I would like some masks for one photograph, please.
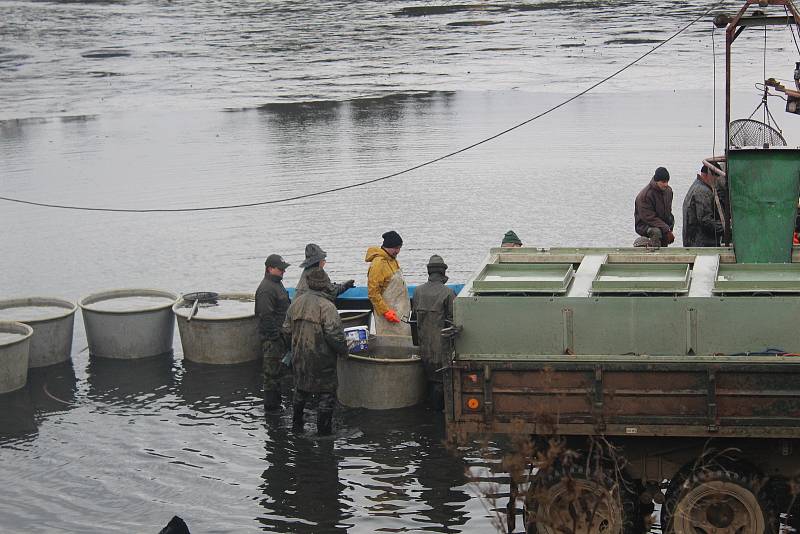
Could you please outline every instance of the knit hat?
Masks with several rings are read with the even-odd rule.
[[[524,244],[513,230],[508,230],[505,234],[500,244],[510,244],[520,245]]]
[[[429,274],[433,272],[444,272],[448,267],[441,256],[435,254],[431,256],[427,265],[427,270]]]
[[[327,254],[323,249],[317,245],[312,243],[308,243],[305,248],[305,259],[300,265],[301,268],[306,268],[313,265],[318,263],[326,258]]]
[[[327,289],[330,283],[330,280],[326,272],[320,268],[314,268],[309,270],[306,276],[306,280],[308,284],[309,289],[319,291]]]
[[[284,261],[280,255],[276,254],[272,254],[267,257],[265,261],[265,266],[268,267],[279,268],[277,269],[285,270],[290,264]]]
[[[662,167],[658,167],[655,171],[653,178],[654,181],[659,182],[668,182],[670,178],[669,173],[666,168]]]
[[[401,236],[394,230],[391,230],[381,235],[383,239],[382,248],[392,248],[401,247],[403,243]]]

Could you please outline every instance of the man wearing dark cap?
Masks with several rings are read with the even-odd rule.
[[[666,246],[674,242],[674,235],[672,231],[674,227],[674,217],[672,213],[672,204],[673,192],[668,183],[670,178],[668,171],[663,167],[657,167],[653,177],[646,187],[640,191],[635,200],[635,207],[634,216],[636,233],[650,240],[651,247]]]
[[[690,187],[683,202],[683,247],[717,247],[721,244],[724,232],[724,228],[715,197],[716,193],[716,180],[707,167],[703,164],[696,179]]]
[[[428,383],[428,399],[434,409],[441,410],[444,404],[443,379],[441,370],[447,363],[451,350],[451,339],[442,336],[442,330],[452,322],[455,294],[452,289],[445,285],[448,279],[446,275],[447,266],[442,257],[438,255],[432,255],[427,265],[429,277],[428,282],[415,288],[413,296],[413,309],[417,322],[419,350]]]
[[[281,360],[289,348],[283,339],[281,330],[290,301],[288,293],[281,282],[286,269],[289,265],[280,255],[272,254],[265,261],[265,275],[255,294],[255,314],[258,320],[259,333],[262,345],[263,359],[264,394],[264,406],[267,411],[279,409],[281,401],[280,384]]]
[[[295,297],[298,297],[308,290],[307,275],[312,269],[316,268],[325,269],[327,253],[319,246],[310,242],[305,248],[305,260],[299,265],[304,269],[296,287]],[[336,283],[332,283],[326,292],[331,300],[335,300],[340,294],[353,287],[354,287],[355,281],[351,279],[341,284]]]
[[[381,247],[369,247],[364,260],[370,263],[368,272],[368,296],[373,306],[376,334],[382,336],[411,336],[410,326],[406,323],[401,322],[401,318],[410,316],[410,301],[407,287],[403,279],[402,272],[396,258],[400,251],[403,243],[402,239],[398,233],[392,230],[382,234],[383,242]]]
[[[522,247],[523,243],[517,235],[513,230],[508,230],[505,234],[501,242],[501,248],[515,248]]]
[[[297,431],[302,431],[305,405],[311,396],[318,395],[317,420],[317,433],[321,435],[331,434],[333,412],[336,404],[337,376],[337,357],[348,353],[341,320],[336,308],[329,298],[327,291],[331,282],[324,270],[318,267],[310,270],[306,276],[308,290],[294,300],[287,311],[285,320],[282,326],[284,334],[291,339],[293,373],[295,388],[293,402],[293,428]]]

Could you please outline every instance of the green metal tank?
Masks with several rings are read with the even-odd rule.
[[[791,263],[792,239],[800,187],[800,149],[770,148],[766,149],[730,149],[728,153],[728,169],[733,239],[737,263]]]

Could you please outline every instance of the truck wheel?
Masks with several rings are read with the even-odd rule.
[[[735,471],[723,470],[704,470],[690,475],[680,474],[670,484],[662,513],[662,524],[665,534],[774,534],[778,528],[777,516],[771,501],[750,476]]]
[[[587,475],[583,466],[573,466],[567,472],[557,468],[546,474],[539,472],[529,488],[526,503],[527,515],[526,520],[528,534],[560,534],[567,531],[573,534],[640,534],[637,529],[635,496],[627,488],[632,486],[626,481],[615,482],[607,472]]]

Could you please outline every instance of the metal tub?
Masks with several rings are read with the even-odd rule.
[[[231,316],[204,316],[204,307],[198,308],[197,314],[189,321],[188,316],[191,309],[190,303],[182,299],[178,300],[173,306],[173,312],[177,320],[184,358],[189,361],[208,364],[226,365],[237,364],[256,360],[262,357],[262,352],[257,320],[254,311],[254,295],[246,293],[227,293],[218,295],[217,301],[233,300],[253,302],[250,312],[241,312]]]
[[[339,357],[337,364],[338,385],[337,394],[339,402],[349,407],[379,410],[403,408],[419,404],[424,400],[426,391],[426,380],[421,360],[415,353],[415,346],[408,344],[398,345],[390,339],[384,339],[379,336],[372,336],[369,341],[369,348],[366,352]]]
[[[150,289],[124,289],[96,293],[85,297],[79,302],[85,325],[90,354],[99,357],[122,359],[133,359],[154,356],[171,352],[174,332],[174,317],[171,308],[177,297],[174,293]],[[104,309],[101,303],[117,299],[140,298],[164,299],[164,304],[156,302],[132,309],[115,310],[111,309]]]
[[[43,367],[62,363],[71,359],[71,352],[73,339],[74,317],[77,307],[75,303],[61,299],[33,297],[0,301],[0,311],[5,311],[4,316],[9,316],[12,320],[21,322],[30,326],[35,330],[30,342],[30,356],[28,364],[30,368]],[[57,308],[61,310],[49,310],[44,314],[27,317],[24,310],[20,309],[19,317],[15,317],[14,308],[34,308],[32,307],[51,308]]]
[[[0,325],[0,394],[12,392],[25,386],[27,380],[30,340],[33,334],[33,329],[29,326],[20,322],[2,321]]]

